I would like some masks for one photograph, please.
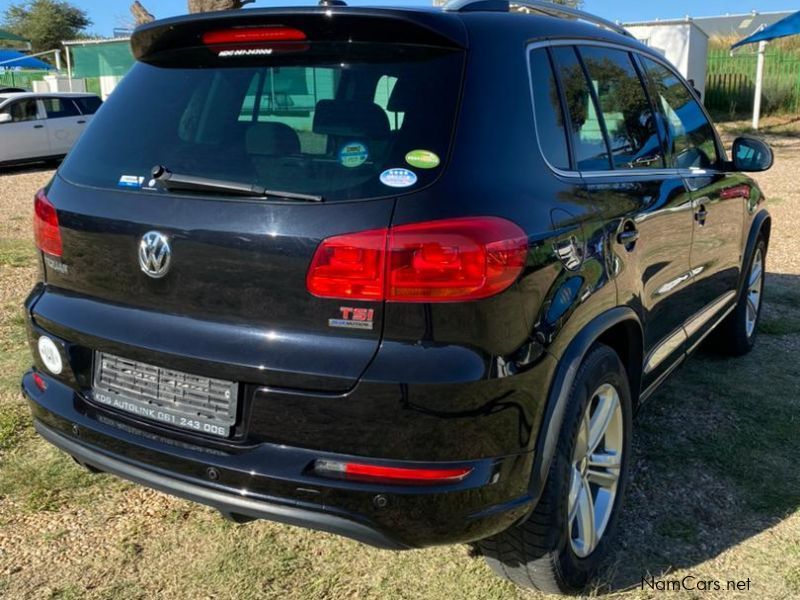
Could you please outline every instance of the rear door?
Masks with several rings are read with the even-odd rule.
[[[46,126],[52,155],[59,155],[66,154],[74,144],[84,129],[87,121],[71,98],[47,97],[41,99],[46,115]]]
[[[209,57],[208,50],[193,48],[153,64],[138,63],[115,91],[65,161],[49,194],[57,208],[63,236],[63,269],[47,269],[51,294],[36,305],[41,319],[65,324],[102,344],[109,338],[133,347],[241,368],[229,378],[283,387],[335,391],[351,388],[377,350],[382,331],[383,301],[349,300],[345,290],[338,299],[320,298],[310,293],[305,278],[318,245],[327,237],[389,227],[396,198],[435,182],[442,168],[422,169],[405,177],[386,176],[395,170],[407,171],[407,145],[396,148],[388,111],[374,101],[381,81],[391,76],[408,91],[424,86],[438,101],[407,109],[403,131],[411,148],[422,148],[441,157],[447,156],[453,130],[464,55],[455,49],[375,43],[336,45],[307,43],[268,58]],[[149,179],[154,165],[163,165],[175,173],[262,186],[273,191],[267,198],[244,198],[232,194],[165,189]],[[162,278],[145,275],[137,258],[144,235],[154,230],[170,241],[171,265]],[[374,258],[345,246],[329,255],[331,273]],[[291,193],[321,196],[320,202],[291,198]]]
[[[742,239],[747,200],[750,194],[750,186],[741,175],[726,173],[722,166],[724,162],[713,127],[691,91],[670,68],[646,58],[645,63],[657,102],[669,129],[671,161],[682,175],[691,194],[693,213],[693,240],[691,254],[691,291],[686,298],[688,311],[687,332],[691,338],[698,338],[712,325],[716,316],[733,302],[740,275]]]
[[[572,125],[576,164],[583,177],[590,205],[602,216],[609,230],[621,303],[628,304],[639,313],[644,329],[645,359],[643,384],[645,388],[671,367],[682,355],[685,339],[682,325],[686,315],[683,299],[689,279],[692,231],[691,198],[678,171],[668,168],[664,154],[663,130],[643,83],[634,57],[627,50],[586,44],[576,48],[565,46],[553,48],[554,62],[560,66],[562,83]]]
[[[13,101],[2,109],[3,113],[11,114],[13,121],[0,124],[0,162],[33,158],[51,155],[48,136],[43,113],[40,106],[35,98],[26,98]]]

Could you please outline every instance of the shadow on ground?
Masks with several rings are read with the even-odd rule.
[[[798,419],[800,375],[800,276],[769,274],[757,346],[747,357],[727,358],[702,350],[688,360],[664,387],[643,406],[636,418],[632,478],[620,527],[616,554],[610,560],[608,580],[601,590],[612,591],[641,587],[643,577],[663,577],[678,569],[689,570],[773,526],[800,509],[800,472],[796,465],[800,423]]]

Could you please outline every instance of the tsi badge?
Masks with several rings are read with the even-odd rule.
[[[171,261],[171,249],[167,237],[159,232],[155,231],[150,231],[143,236],[139,246],[138,257],[141,270],[150,277],[156,279],[163,278],[169,270]]]
[[[333,327],[366,330],[373,330],[374,310],[372,309],[345,307],[340,307],[341,318],[329,319],[329,326]]]

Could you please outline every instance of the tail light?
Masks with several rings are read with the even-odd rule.
[[[242,28],[238,28],[210,31],[203,34],[202,38],[204,45],[237,44],[245,44],[263,42],[303,41],[307,39],[304,32],[294,28],[275,26],[274,27]]]
[[[494,217],[476,217],[425,222],[332,237],[323,241],[317,249],[307,275],[307,289],[315,296],[329,298],[402,302],[445,302],[475,300],[496,295],[512,285],[524,268],[528,246],[527,237],[520,227],[509,221]]]
[[[461,481],[474,470],[470,467],[442,468],[416,468],[394,467],[359,463],[324,460],[317,460],[314,464],[314,472],[318,475],[353,481],[402,484],[431,485],[453,483]]]
[[[34,203],[34,234],[37,247],[45,253],[59,257],[62,256],[62,241],[56,209],[46,196],[43,189],[36,192]]]

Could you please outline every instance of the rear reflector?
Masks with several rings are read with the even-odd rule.
[[[231,29],[212,31],[203,34],[202,40],[205,45],[236,44],[244,44],[264,42],[301,41],[306,40],[306,36],[304,32],[294,28],[276,26],[274,27],[248,28]]]
[[[34,203],[34,235],[36,244],[39,249],[45,253],[59,257],[62,257],[62,241],[56,209],[46,196],[43,189],[36,192]]]
[[[47,386],[46,382],[40,374],[34,372],[32,377],[35,385],[42,392],[46,391]]]
[[[353,481],[390,483],[401,484],[426,484],[430,485],[460,482],[474,470],[470,467],[438,469],[410,468],[392,467],[358,463],[323,460],[317,460],[314,464],[314,472],[319,475]]]
[[[527,237],[522,229],[512,222],[497,217],[476,217],[418,223],[337,236],[323,240],[316,252],[307,275],[307,289],[315,296],[329,298],[402,302],[449,302],[482,299],[498,294],[514,283],[524,268],[528,247]]]

